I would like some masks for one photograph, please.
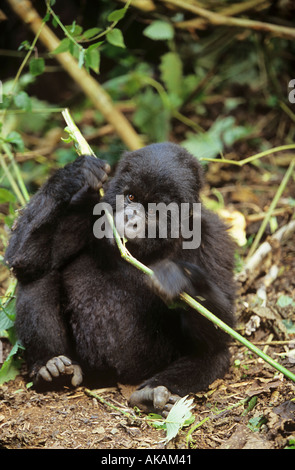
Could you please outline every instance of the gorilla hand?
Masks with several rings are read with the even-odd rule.
[[[36,374],[34,378],[34,384],[38,387],[42,386],[42,382],[55,382],[62,378],[64,378],[71,375],[71,385],[75,387],[81,384],[82,380],[82,371],[81,367],[77,364],[73,364],[71,360],[67,356],[59,355],[61,356],[54,357],[47,361],[46,365],[41,367]]]

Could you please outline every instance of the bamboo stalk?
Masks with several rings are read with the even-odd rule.
[[[56,55],[56,58],[62,66],[90,99],[96,109],[100,111],[108,122],[113,125],[114,128],[123,141],[131,150],[135,150],[143,146],[141,139],[127,119],[113,104],[109,95],[95,79],[87,72],[85,68],[79,68],[78,63],[69,52],[64,52]],[[6,0],[13,10],[30,28],[36,34],[39,32],[42,25],[42,20],[37,12],[33,7],[29,0]],[[60,42],[56,36],[45,23],[39,35],[40,41],[45,45],[48,50],[52,52],[59,46]]]

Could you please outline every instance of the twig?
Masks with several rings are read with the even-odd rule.
[[[130,412],[126,412],[114,405],[109,402],[96,393],[86,388],[85,389],[85,393],[89,396],[94,398],[101,402],[102,404],[106,405],[111,408],[121,413],[128,418],[130,418],[134,419],[135,417],[131,415],[131,413]]]
[[[220,15],[227,16],[234,16],[242,13],[248,10],[255,9],[261,4],[266,3],[265,0],[250,0],[248,1],[241,2],[234,4],[230,5],[222,9],[218,12]],[[204,29],[205,20],[202,18],[196,18],[194,19],[188,20],[175,23],[175,26],[184,29],[184,28],[189,29],[189,28]]]
[[[268,32],[278,37],[286,38],[291,39],[295,39],[295,28],[291,28],[274,24],[242,18],[236,18],[225,16],[219,13],[212,12],[195,4],[189,3],[183,0],[161,0],[162,3],[171,4],[179,7],[190,12],[200,16],[205,19],[210,23],[217,26],[223,25],[232,27],[249,28],[255,30],[261,31]]]
[[[79,68],[78,63],[69,52],[64,52],[56,55],[56,58],[67,72],[74,79],[77,84],[90,99],[93,104],[103,115],[107,121],[113,125],[115,130],[124,142],[131,150],[135,150],[143,146],[141,139],[127,119],[113,104],[109,95],[97,81],[87,72],[85,68]],[[7,0],[10,6],[13,10],[30,28],[35,34],[40,33],[39,38],[49,51],[53,51],[59,46],[60,42],[56,36],[47,25],[42,23],[42,19],[34,8],[29,0]]]
[[[238,166],[242,166],[248,163],[250,163],[265,156],[271,155],[272,154],[276,152],[288,150],[293,149],[295,149],[295,144],[287,144],[289,145],[285,145],[272,148],[256,154],[246,158],[245,159],[236,161],[237,160],[232,160],[221,158],[222,159],[210,158],[206,158],[204,157],[200,158],[201,161],[212,162],[231,164]]]
[[[180,299],[182,300],[193,309],[196,310],[206,318],[235,339],[240,342],[250,350],[256,354],[269,364],[282,373],[291,380],[295,382],[295,374],[285,368],[271,358],[253,344],[227,325],[202,305],[186,293],[180,293]],[[114,235],[121,255],[124,259],[149,276],[153,276],[153,271],[131,255],[123,244],[115,226],[113,219],[107,210],[106,212],[109,222],[113,230]],[[78,127],[73,122],[73,133],[76,135]],[[71,123],[68,119],[67,124],[71,129]],[[82,134],[79,140],[83,138]]]

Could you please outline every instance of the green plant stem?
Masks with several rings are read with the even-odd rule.
[[[39,114],[58,113],[62,112],[65,109],[63,108],[54,107],[50,108],[41,108],[40,109],[36,108],[30,110],[30,111],[23,109],[0,110],[0,116],[4,114],[4,111],[6,111],[5,115],[6,114],[32,114]]]
[[[21,205],[24,206],[26,202],[20,190],[11,173],[9,170],[8,166],[7,166],[4,158],[2,153],[0,153],[0,163],[2,168],[11,186]]]
[[[18,184],[22,192],[25,202],[28,202],[30,198],[18,166],[14,159],[13,155],[10,149],[8,144],[4,143],[2,145],[3,149],[8,156],[8,157],[11,162],[13,169],[15,173]]]
[[[52,9],[50,5],[49,6],[49,1],[46,2],[47,10],[50,13],[62,30],[67,37],[71,41],[78,47],[81,52],[83,50],[83,46],[80,45],[69,32],[64,26],[62,22],[61,22],[59,18]]]
[[[82,136],[78,128],[74,122],[72,118],[68,108],[67,108],[62,111],[62,114],[66,122],[68,127],[67,126],[66,130],[70,135],[70,136],[73,140],[74,141],[77,152],[80,155],[91,155],[96,156],[91,148],[88,144],[87,142]]]
[[[279,151],[283,151],[293,149],[295,149],[295,144],[287,144],[289,145],[285,145],[273,148],[259,153],[239,161],[226,159],[204,158],[205,157],[200,158],[200,161],[214,162],[221,163],[234,164],[232,165],[242,166],[248,163],[250,163],[265,156],[272,154]]]
[[[111,408],[121,413],[127,417],[130,418],[134,419],[134,417],[129,413],[122,410],[116,406],[107,401],[99,395],[96,393],[86,388],[85,391],[85,393],[89,396],[94,398],[101,402],[101,403],[106,405]]]
[[[247,257],[248,260],[252,256],[256,249],[259,243],[267,225],[278,202],[292,174],[295,162],[295,160],[292,160],[286,172],[272,201],[259,229],[253,242],[250,248]]]
[[[107,27],[108,28],[104,31],[91,38],[91,40],[82,40],[81,42],[91,42],[101,38],[106,35],[112,30],[116,27],[117,23],[121,20],[116,20],[118,21],[113,21],[113,23]],[[128,0],[124,8],[126,10],[128,9],[130,5],[132,0]]]
[[[231,328],[202,305],[196,301],[186,293],[182,293],[180,296],[188,305],[196,310],[200,313],[206,318],[212,322],[221,329],[227,333],[254,353],[260,357],[266,362],[283,374],[291,380],[295,382],[295,375],[290,371],[274,360],[241,335],[237,332]]]

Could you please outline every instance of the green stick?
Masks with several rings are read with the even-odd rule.
[[[188,305],[196,310],[209,320],[219,327],[221,329],[230,335],[260,357],[266,362],[290,379],[295,382],[295,375],[290,371],[274,360],[237,332],[231,328],[202,305],[196,301],[186,293],[182,293],[180,296]]]

